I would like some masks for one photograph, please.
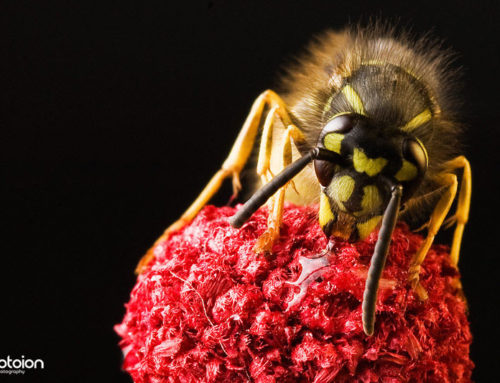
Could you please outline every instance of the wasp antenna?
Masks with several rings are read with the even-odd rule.
[[[236,214],[229,218],[229,221],[232,226],[239,229],[251,216],[257,209],[261,206],[279,189],[294,177],[306,166],[314,159],[322,159],[337,163],[341,161],[340,156],[336,153],[331,152],[322,148],[314,148],[299,159],[288,166],[270,181],[270,182],[266,184],[253,195]]]
[[[279,189],[283,186],[296,175],[316,157],[315,153],[315,149],[314,149],[288,166],[276,176],[268,183],[266,184],[254,194],[252,196],[236,214],[229,218],[229,221],[232,226],[239,229],[251,216],[257,209],[261,206]]]
[[[378,238],[375,247],[367,277],[363,298],[362,309],[362,316],[364,332],[369,336],[373,335],[375,321],[376,303],[378,292],[380,278],[385,265],[392,235],[394,230],[398,215],[402,193],[402,186],[398,184],[396,185],[392,184],[391,189],[391,198],[385,210]]]

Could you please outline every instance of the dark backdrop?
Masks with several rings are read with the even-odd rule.
[[[124,315],[124,306],[135,280],[133,270],[139,258],[166,226],[181,214],[225,157],[256,95],[273,85],[280,68],[316,33],[328,27],[338,28],[363,16],[399,17],[401,25],[411,25],[418,34],[432,30],[459,54],[458,64],[465,68],[464,118],[470,130],[462,137],[474,171],[474,190],[470,223],[466,228],[461,261],[464,288],[470,303],[472,328],[475,338],[471,355],[477,364],[474,380],[485,383],[498,367],[498,287],[497,222],[498,132],[498,8],[495,1],[446,3],[435,1],[402,2],[334,1],[265,1],[194,1],[169,5],[164,1],[143,3],[126,1],[70,1],[55,5],[48,2],[5,1],[0,7],[0,59],[7,69],[0,72],[1,185],[1,275],[0,356],[43,358],[46,366],[44,371],[34,371],[23,377],[12,377],[11,381],[129,382],[128,376],[120,371],[121,354],[112,328]],[[214,202],[226,203],[229,187]]]

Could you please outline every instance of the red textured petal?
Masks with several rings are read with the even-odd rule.
[[[409,261],[421,243],[423,237],[409,231],[406,225],[399,223],[394,233],[389,256],[381,281],[378,300],[375,333],[371,338],[364,335],[361,322],[361,302],[367,270],[377,237],[375,232],[364,241],[352,244],[338,240],[326,263],[310,259],[322,254],[328,242],[317,223],[316,208],[286,205],[280,240],[276,243],[270,256],[257,255],[252,250],[255,241],[266,227],[267,211],[261,208],[241,230],[233,229],[226,220],[236,209],[207,206],[190,225],[155,248],[156,259],[148,270],[140,276],[131,294],[123,322],[114,328],[122,339],[120,345],[124,354],[124,368],[136,382],[338,382],[470,382],[473,365],[469,358],[469,347],[472,340],[466,315],[466,305],[457,287],[458,273],[449,263],[448,248],[433,245],[422,267],[421,280],[429,295],[427,302],[421,302],[406,282]],[[314,273],[303,271],[310,266]],[[295,300],[301,290],[304,295]]]

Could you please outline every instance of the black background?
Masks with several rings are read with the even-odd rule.
[[[308,42],[312,35],[328,27],[335,28],[371,15],[400,19],[401,25],[411,25],[418,34],[431,31],[459,54],[457,65],[464,66],[464,120],[469,128],[463,139],[473,169],[474,189],[470,222],[466,229],[460,265],[471,311],[470,318],[475,339],[471,355],[477,365],[474,376],[477,382],[490,381],[498,367],[498,289],[497,220],[498,135],[499,9],[495,1],[445,3],[432,1],[381,3],[362,1],[193,1],[184,3],[112,1],[69,1],[62,4],[16,0],[0,5],[0,59],[7,69],[0,72],[1,197],[0,357],[42,358],[46,368],[9,379],[15,381],[129,382],[130,378],[120,370],[121,354],[112,328],[124,316],[123,306],[135,281],[133,270],[139,258],[166,226],[180,215],[225,157],[255,97],[264,89],[272,87],[282,66]],[[225,203],[229,195],[227,187],[214,202]]]

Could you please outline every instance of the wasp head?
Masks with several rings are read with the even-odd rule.
[[[317,147],[338,154],[343,161],[336,162],[319,159],[314,160],[315,173],[322,188],[319,214],[320,224],[327,236],[332,235],[332,229],[336,226],[335,234],[354,235],[346,229],[346,221],[355,223],[357,237],[363,239],[378,225],[390,197],[390,185],[397,183],[403,186],[403,201],[407,200],[420,184],[426,171],[428,162],[426,150],[420,141],[401,130],[378,126],[366,116],[353,113],[344,113],[336,116],[325,125],[318,139]]]

